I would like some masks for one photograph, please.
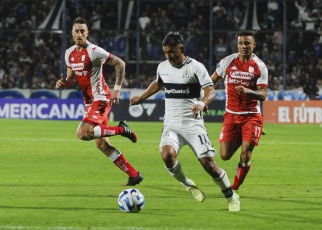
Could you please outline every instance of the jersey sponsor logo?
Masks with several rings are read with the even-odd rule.
[[[189,86],[188,88],[184,89],[169,89],[165,88],[165,93],[168,94],[184,94],[188,95],[190,92]]]
[[[244,85],[246,87],[252,86],[256,83],[254,82],[245,81],[237,79],[229,78],[228,80],[228,84],[229,83],[237,85]]]
[[[236,71],[234,72],[232,72],[231,75],[232,78],[243,79],[247,80],[251,80],[254,76],[254,74],[248,72]]]
[[[166,98],[195,98],[200,96],[200,90],[201,88],[199,84],[198,83],[186,84],[180,84],[170,83],[166,83],[165,86],[165,94]]]
[[[84,63],[71,63],[72,70],[76,71],[77,70],[83,70],[84,68]]]

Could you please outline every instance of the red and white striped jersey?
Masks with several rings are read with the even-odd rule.
[[[221,60],[216,69],[215,73],[220,77],[225,78],[226,98],[226,111],[231,113],[238,114],[256,113],[260,113],[260,106],[259,101],[251,98],[245,94],[241,95],[234,88],[239,85],[243,85],[244,87],[256,90],[258,86],[268,86],[268,71],[265,63],[254,54],[254,56],[252,60],[246,63],[239,60],[239,53],[235,53],[226,57]]]
[[[82,50],[83,51],[78,52],[75,45],[66,50],[65,55],[65,61],[68,68],[71,68],[76,75],[79,84],[83,94],[85,104],[88,105],[95,101],[101,100],[104,101],[108,101],[109,96],[111,95],[111,91],[107,85],[103,76],[103,64],[107,63],[107,62],[111,56],[111,54],[103,49],[87,41],[88,46]]]

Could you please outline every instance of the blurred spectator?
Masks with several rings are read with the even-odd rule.
[[[303,21],[305,25],[305,30],[312,31],[310,30],[315,30],[315,23],[317,22],[317,18],[313,16],[312,11],[308,9],[307,11],[307,15],[306,16],[303,20]]]
[[[296,2],[295,0],[295,6],[298,10],[298,20],[301,22],[303,22],[305,19],[307,15],[307,3],[306,1],[302,1],[300,5],[297,0]]]
[[[318,99],[318,90],[317,84],[312,75],[311,77],[309,73],[305,73],[304,78],[304,82],[302,83],[303,87],[303,91],[308,95],[310,100],[314,100]]]
[[[148,25],[151,23],[149,16],[148,18],[148,13],[147,11],[143,11],[142,15],[139,19],[140,28],[143,30],[145,30],[145,29],[147,26]]]
[[[223,58],[228,55],[229,51],[228,46],[224,43],[224,39],[223,38],[219,38],[217,44],[215,44],[214,51],[215,56],[216,60],[216,62],[218,62]]]
[[[3,69],[2,68],[0,64],[0,90],[2,88],[2,84],[5,77],[5,70]]]
[[[290,73],[287,73],[286,76],[286,85],[285,89],[287,90],[291,90],[295,89],[295,81],[296,80],[292,79],[292,77]]]
[[[261,24],[261,28],[265,30],[274,30],[276,26],[276,19],[271,8],[268,8],[266,13],[264,13],[264,18],[262,23]]]

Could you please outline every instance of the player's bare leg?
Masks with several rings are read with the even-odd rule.
[[[239,211],[240,209],[240,203],[238,199],[232,190],[231,185],[229,181],[228,175],[226,174],[225,170],[217,166],[215,162],[213,157],[205,157],[199,159],[203,167],[208,174],[212,177],[214,181],[221,189],[229,204],[229,211]]]
[[[225,160],[229,160],[233,156],[240,146],[241,145],[240,141],[231,141],[227,142],[220,142],[220,154],[222,159]]]
[[[77,136],[82,140],[89,141],[87,140],[92,140],[96,138],[106,137],[118,135],[121,135],[130,139],[133,143],[137,143],[137,138],[135,133],[131,130],[125,121],[121,121],[118,125],[114,127],[102,125],[98,125],[94,127],[93,125],[83,122],[80,123],[77,130]]]
[[[252,152],[255,146],[245,141],[243,141],[241,146],[241,150],[240,161],[237,167],[233,187],[232,185],[232,189],[238,194],[238,190],[240,186],[243,182],[247,175],[250,169],[251,165],[251,158]]]
[[[190,191],[195,199],[201,202],[204,201],[205,197],[204,193],[196,186],[195,182],[190,179],[186,177],[179,162],[176,157],[177,155],[176,151],[172,146],[168,145],[162,147],[161,155],[164,162],[166,168],[170,174],[172,176],[182,184],[186,189],[186,190]]]

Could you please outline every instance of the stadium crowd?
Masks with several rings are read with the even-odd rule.
[[[281,1],[258,1],[257,6],[257,19],[259,27],[257,31],[257,45],[255,52],[267,65],[269,72],[269,89],[274,90],[289,89],[303,89],[313,100],[319,90],[322,91],[322,7],[320,1],[287,1],[287,14],[286,61],[287,69],[284,89],[283,82],[283,35],[282,30],[283,14]],[[55,0],[34,1],[30,0],[1,0],[0,8],[0,88],[9,88],[54,89],[56,81],[60,74],[61,40],[61,32],[57,30],[43,30],[39,29],[55,4]],[[139,19],[140,33],[141,60],[154,60],[155,64],[147,64],[141,65],[140,88],[146,88],[155,76],[155,67],[159,61],[164,59],[161,45],[162,39],[169,30],[177,30],[184,34],[186,40],[196,38],[192,43],[193,47],[186,47],[187,55],[197,59],[208,68],[209,64],[209,40],[210,10],[208,1],[163,1],[157,2],[141,1],[140,15]],[[88,19],[90,24],[90,33],[89,40],[110,51],[109,46],[112,38],[123,33],[130,37],[128,55],[124,58],[127,63],[127,72],[124,87],[130,88],[137,87],[137,81],[135,69],[136,51],[136,16],[134,10],[128,32],[119,27],[117,19],[117,2],[67,0],[67,11],[66,16],[67,28],[71,28],[71,23],[77,15]],[[216,1],[212,10],[213,14],[213,70],[220,59],[230,53],[236,51],[236,36],[246,19],[247,1]],[[71,34],[67,33],[67,47],[73,43]],[[113,86],[112,80],[115,76],[106,76],[107,83]],[[220,89],[225,86],[217,85]]]

